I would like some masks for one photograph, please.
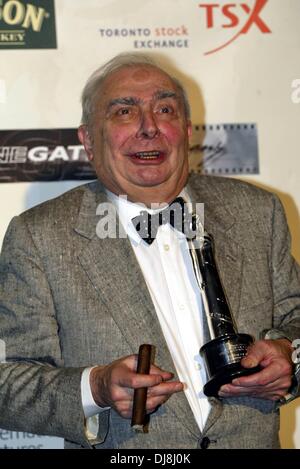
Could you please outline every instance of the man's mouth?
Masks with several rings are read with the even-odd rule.
[[[158,151],[140,151],[130,155],[140,160],[155,160],[162,156],[162,152]]]

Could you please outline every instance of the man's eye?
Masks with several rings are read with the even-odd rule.
[[[160,108],[160,113],[166,114],[171,113],[172,113],[172,108],[168,106],[164,106]]]
[[[117,113],[117,114],[121,116],[130,114],[130,110],[127,108],[122,108],[118,110]]]

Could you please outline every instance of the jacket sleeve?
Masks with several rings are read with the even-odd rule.
[[[300,270],[299,266],[291,255],[291,243],[290,236],[283,208],[278,198],[274,195],[273,227],[272,246],[272,254],[271,258],[272,266],[272,274],[274,301],[274,322],[273,327],[282,331],[292,341],[300,338]]]
[[[83,367],[64,367],[59,336],[59,325],[56,320],[55,309],[49,284],[43,266],[42,258],[22,217],[15,217],[10,224],[5,237],[0,262],[0,339],[5,346],[6,356],[0,366],[0,428],[61,437],[80,444],[85,447],[90,447],[86,434],[85,422],[81,399],[80,384]],[[104,438],[107,430],[107,412],[100,418],[99,439]]]

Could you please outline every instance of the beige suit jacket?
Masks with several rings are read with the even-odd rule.
[[[156,363],[164,369],[176,373],[142,274],[128,239],[98,239],[95,228],[100,217],[96,215],[97,204],[107,200],[100,182],[94,182],[78,188],[28,211],[12,220],[4,241],[0,267],[0,338],[6,342],[7,362],[0,366],[0,428],[65,437],[67,447],[90,446],[85,435],[84,417],[81,403],[80,384],[82,370],[89,365],[106,364],[120,357],[135,353],[141,343],[152,343],[157,348]],[[275,327],[283,330],[292,338],[300,338],[300,298],[299,269],[290,255],[289,234],[282,208],[276,196],[244,183],[224,178],[192,176],[188,184],[194,202],[205,202],[205,229],[214,235],[219,268],[239,331],[249,333],[257,338],[263,329]],[[130,423],[112,410],[105,411],[100,418],[98,448],[198,448],[204,437],[209,438],[209,448],[278,448],[279,417],[273,402],[254,398],[211,399],[212,408],[204,431],[200,433],[184,393],[175,395],[152,416],[148,434],[136,434],[131,430]]]

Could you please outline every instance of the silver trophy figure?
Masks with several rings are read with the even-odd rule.
[[[204,392],[206,396],[212,396],[217,397],[220,387],[224,384],[229,383],[235,378],[246,375],[253,374],[261,369],[258,367],[247,369],[243,367],[240,362],[242,358],[246,355],[248,346],[253,343],[253,339],[250,335],[242,333],[238,333],[221,281],[214,256],[214,245],[212,236],[204,232],[199,218],[197,214],[193,214],[192,218],[194,227],[197,234],[193,239],[188,239],[189,247],[197,282],[201,291],[210,340],[201,347],[200,354],[204,361],[208,377],[208,381],[204,387]]]

